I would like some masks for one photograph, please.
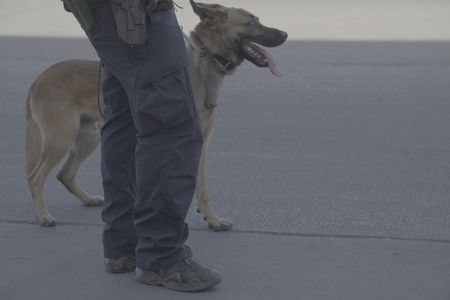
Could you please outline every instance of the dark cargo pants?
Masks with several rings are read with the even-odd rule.
[[[111,258],[136,254],[138,268],[146,270],[158,268],[186,257],[183,246],[188,236],[188,229],[185,218],[193,197],[202,142],[200,127],[195,109],[188,71],[188,62],[182,34],[173,10],[152,12],[148,19],[147,44],[131,47],[119,39],[109,3],[96,2],[94,10],[98,23],[86,33],[103,63],[103,87],[105,107],[104,112],[105,121],[101,136],[101,162],[105,201],[102,216],[105,226],[103,235],[104,257]]]

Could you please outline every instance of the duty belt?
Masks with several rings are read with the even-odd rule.
[[[174,8],[174,4],[172,0],[63,0],[64,6],[66,10],[72,12],[85,31],[94,27],[97,21],[91,5],[94,2],[103,2],[114,3],[112,7],[117,30],[119,36],[123,41],[132,46],[145,44],[146,39],[146,30],[147,24],[146,19],[152,12],[157,11],[170,10]]]
[[[157,3],[157,4],[153,10],[151,11],[158,11],[169,10],[174,8],[174,4],[173,0],[159,0]],[[119,3],[122,1],[118,0],[91,0],[89,1],[96,2],[112,2]]]

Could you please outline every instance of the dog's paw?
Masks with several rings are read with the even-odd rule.
[[[228,231],[232,229],[233,225],[233,224],[230,220],[222,218],[218,218],[214,219],[206,219],[207,224],[208,222],[208,227],[212,230],[217,232],[224,231]]]
[[[97,207],[102,206],[104,202],[104,198],[100,196],[93,196],[83,201],[83,204],[88,207]]]
[[[52,227],[56,225],[56,219],[52,216],[49,214],[47,213],[43,215],[38,217],[38,224],[44,227]]]

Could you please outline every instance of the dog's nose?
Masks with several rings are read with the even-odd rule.
[[[281,36],[285,39],[289,38],[288,37],[288,33],[283,31],[280,31]]]

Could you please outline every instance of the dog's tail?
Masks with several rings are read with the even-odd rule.
[[[40,129],[37,123],[33,118],[31,109],[32,95],[32,90],[31,88],[27,98],[26,105],[26,160],[26,169],[28,180],[30,177],[39,160],[42,144],[42,139]]]

